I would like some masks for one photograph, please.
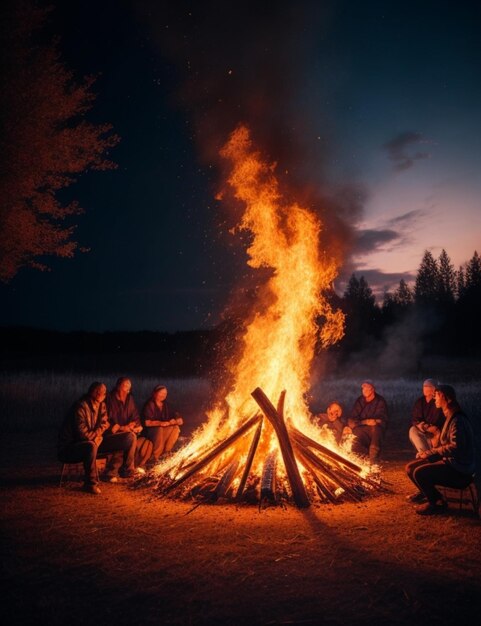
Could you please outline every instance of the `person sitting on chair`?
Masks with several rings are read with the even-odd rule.
[[[436,382],[432,379],[426,379],[423,384],[423,395],[416,400],[412,412],[412,425],[409,431],[409,438],[417,452],[428,450],[435,446],[438,442],[441,430],[444,424],[445,418],[442,410],[436,407],[435,400],[435,394]]]
[[[361,391],[362,395],[357,398],[348,421],[348,425],[351,429],[355,437],[352,448],[353,452],[362,455],[368,455],[371,464],[376,464],[379,458],[381,450],[385,432],[387,426],[388,414],[386,401],[381,395],[377,394],[372,380],[366,379],[361,384]]]
[[[106,402],[110,427],[106,434],[113,434],[125,432],[130,432],[134,434],[136,440],[135,459],[136,472],[140,473],[145,473],[145,466],[152,453],[152,442],[139,435],[143,429],[137,407],[131,392],[132,384],[130,379],[126,377],[121,377],[116,382],[114,389],[107,395]],[[118,469],[122,463],[122,452],[115,452],[111,456],[106,472],[111,477],[118,476]]]
[[[470,422],[459,406],[454,388],[450,385],[444,384],[438,384],[435,391],[435,401],[436,407],[441,409],[446,419],[440,435],[439,443],[428,450],[424,450],[417,453],[417,459],[409,463],[406,467],[407,476],[427,499],[427,503],[416,507],[416,513],[423,515],[432,515],[444,512],[448,505],[435,485],[459,489],[463,489],[471,483],[475,467],[475,450],[474,435]]]
[[[180,434],[180,427],[183,423],[183,420],[179,413],[173,411],[169,404],[166,400],[168,392],[167,388],[163,385],[158,385],[154,389],[150,398],[145,404],[142,411],[142,418],[147,438],[151,440],[153,444],[152,460],[156,463],[162,455],[171,451],[177,440]]]
[[[86,395],[82,396],[73,406],[67,414],[60,428],[58,443],[58,457],[61,463],[84,463],[84,490],[93,494],[100,494],[96,461],[98,453],[111,453],[119,450],[123,451],[123,466],[127,474],[133,471],[135,447],[135,438],[133,433],[122,433],[105,436],[105,432],[109,427],[108,416],[105,401],[107,389],[104,383],[94,382],[90,386]]]

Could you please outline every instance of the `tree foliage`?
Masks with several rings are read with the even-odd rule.
[[[0,33],[2,54],[2,89],[0,93],[0,135],[2,157],[4,161],[0,176],[0,280],[7,282],[24,266],[46,269],[44,256],[71,257],[78,248],[71,217],[83,212],[76,202],[62,203],[57,193],[72,184],[84,171],[113,169],[115,165],[108,157],[108,150],[117,144],[119,139],[113,132],[110,124],[96,125],[87,121],[85,115],[91,108],[95,99],[92,89],[94,77],[87,77],[78,83],[61,60],[56,42],[40,43],[37,39],[47,11],[34,8],[29,2],[11,2],[2,9]]]
[[[346,313],[346,335],[341,345],[342,350],[349,352],[371,347],[388,337],[402,336],[402,326],[408,327],[410,341],[419,344],[426,353],[464,354],[481,354],[481,259],[478,252],[456,272],[446,251],[442,250],[438,259],[434,258],[431,252],[425,251],[412,289],[403,279],[395,291],[385,293],[381,310],[376,303],[372,291],[364,277],[358,278],[352,274],[340,305]]]

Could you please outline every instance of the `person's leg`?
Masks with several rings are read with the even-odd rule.
[[[63,463],[78,463],[82,462],[84,467],[84,482],[85,486],[90,486],[98,484],[96,461],[98,447],[93,441],[84,441],[71,444],[59,452],[59,461]]]
[[[121,455],[112,454],[106,469],[106,476],[110,478],[117,476],[119,471],[119,461],[120,461],[122,473],[127,475],[134,472],[134,460],[136,441],[136,437],[134,433],[130,432],[123,432],[105,436],[98,450],[103,453],[110,453],[121,452]]]
[[[413,474],[413,478],[420,488],[427,496],[429,503],[434,504],[443,499],[442,495],[435,486],[437,485],[455,488],[463,488],[470,484],[472,478],[470,475],[462,474],[443,461],[441,460],[432,463],[424,464],[414,469]]]
[[[370,435],[368,431],[368,427],[364,426],[358,426],[353,429],[353,433],[355,436],[352,446],[352,451],[357,454],[361,456],[367,455],[369,450],[370,442],[371,442]]]
[[[422,451],[426,451],[430,449],[429,441],[425,434],[419,430],[416,426],[412,426],[409,430],[409,438],[412,444],[416,450],[418,452]]]
[[[145,468],[146,463],[147,463],[152,455],[153,445],[151,441],[145,437],[138,437],[137,439],[135,459],[135,467]]]
[[[166,432],[164,451],[164,453],[170,452],[175,444],[180,434],[180,429],[178,425],[174,425],[163,429],[168,432]]]
[[[157,461],[164,452],[165,442],[165,438],[164,431],[167,429],[163,427],[149,427],[146,434],[150,441],[152,441],[153,446],[152,457],[153,461]]]
[[[377,463],[379,459],[382,447],[382,444],[384,436],[384,430],[381,426],[377,425],[368,427],[370,431],[369,458],[371,463]]]

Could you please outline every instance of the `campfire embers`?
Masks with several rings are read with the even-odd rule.
[[[348,500],[359,502],[367,493],[386,490],[383,480],[371,478],[364,468],[309,437],[283,419],[284,391],[281,395],[276,409],[261,389],[257,388],[251,393],[263,413],[252,417],[223,441],[218,443],[195,458],[185,458],[181,450],[173,458],[172,463],[161,466],[156,487],[160,495],[193,500],[199,505],[222,501],[258,503],[261,507],[293,501],[299,508],[307,508],[312,502],[333,503]],[[270,427],[276,435],[270,434],[270,450],[261,452],[259,445],[263,428]],[[254,466],[262,470],[253,471]],[[152,481],[151,475],[145,480]]]

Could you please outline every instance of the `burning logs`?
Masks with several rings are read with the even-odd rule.
[[[311,506],[297,465],[289,435],[282,415],[280,415],[262,390],[258,387],[251,394],[263,412],[266,417],[271,423],[276,433],[284,462],[288,479],[296,505],[300,508],[305,508]],[[283,399],[278,405],[283,406]]]
[[[253,417],[244,424],[236,431],[225,440],[216,446],[202,459],[197,462],[179,478],[163,489],[163,495],[175,489],[188,479],[212,462],[217,457],[226,450],[244,434],[262,419],[260,415],[258,415]]]
[[[307,508],[312,501],[335,503],[347,498],[358,503],[368,491],[378,490],[387,491],[382,481],[373,479],[366,475],[362,467],[304,434],[291,424],[287,426],[284,420],[284,406],[285,392],[281,393],[276,410],[261,388],[256,388],[251,394],[274,429],[264,429],[263,417],[259,414],[251,418],[223,441],[204,451],[199,461],[192,457],[182,457],[174,462],[160,479],[157,486],[162,495],[168,494],[186,484],[187,488],[182,491],[183,496],[188,495],[198,501],[191,511],[204,503],[213,503],[224,497],[239,502],[259,502],[260,508],[264,505],[276,504],[291,496],[298,508]],[[251,440],[237,441],[256,427]],[[263,459],[258,459],[260,451],[265,455]],[[263,466],[262,477],[259,472],[259,466]]]

